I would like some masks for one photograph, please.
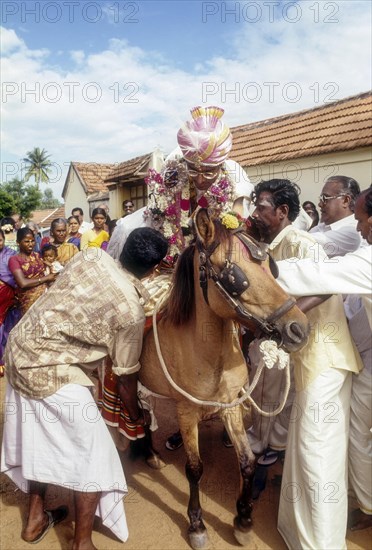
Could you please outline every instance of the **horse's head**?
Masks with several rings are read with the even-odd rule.
[[[292,298],[277,284],[273,275],[276,266],[267,253],[258,243],[242,230],[229,230],[224,227],[219,219],[212,219],[204,208],[197,212],[194,220],[197,234],[196,247],[198,254],[199,281],[205,300],[219,317],[234,319],[251,329],[253,325],[260,328],[267,334],[276,339],[280,340],[284,348],[289,352],[298,350],[306,343],[309,330],[309,325],[306,317],[296,305],[296,301]]]

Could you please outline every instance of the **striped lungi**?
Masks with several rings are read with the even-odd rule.
[[[105,360],[105,365],[103,383],[99,379],[98,396],[98,405],[105,423],[109,426],[116,428],[119,432],[130,440],[136,440],[145,437],[145,432],[144,427],[136,424],[131,421],[127,408],[120,398],[118,390],[118,382],[119,378],[112,370],[112,361],[108,356]],[[158,426],[150,403],[143,398],[149,396],[144,394],[146,389],[141,385],[142,389],[138,393],[138,398],[141,406],[150,412],[151,419],[151,423],[150,427],[151,431],[156,430]],[[147,317],[144,329],[144,338],[152,327],[152,317]]]
[[[105,374],[103,384],[99,381],[98,405],[105,423],[109,426],[117,428],[119,432],[130,440],[134,440],[145,437],[144,427],[132,422],[127,409],[125,405],[120,398],[118,390],[118,383],[119,377],[112,372],[111,362],[107,361],[105,367]]]

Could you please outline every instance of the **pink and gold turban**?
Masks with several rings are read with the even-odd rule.
[[[221,120],[224,110],[218,107],[212,106],[208,107],[196,107],[191,110],[192,120],[188,122],[178,131],[177,140],[186,161],[196,165],[215,166],[224,162],[228,156],[232,146],[232,138],[230,130]]]

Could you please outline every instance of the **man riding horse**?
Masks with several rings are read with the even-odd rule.
[[[222,120],[224,110],[218,107],[196,107],[191,110],[192,120],[188,122],[178,131],[177,138],[179,147],[169,155],[160,173],[150,169],[146,182],[148,186],[148,206],[123,219],[111,238],[107,252],[117,260],[127,237],[133,228],[144,225],[160,230],[168,240],[169,245],[168,254],[165,259],[168,267],[173,267],[177,258],[192,240],[191,217],[198,207],[208,208],[218,215],[234,211],[244,218],[248,218],[250,197],[253,187],[244,171],[239,164],[228,158],[232,145],[232,136],[230,130]],[[104,419],[112,426],[116,426],[121,434],[131,441],[145,436],[144,427],[131,422],[126,410],[118,396],[115,378],[110,371],[106,375],[103,391],[102,412]],[[150,282],[149,289],[151,298],[145,307],[146,314],[150,315],[155,304],[171,285],[170,272]],[[152,465],[152,457],[148,459]]]

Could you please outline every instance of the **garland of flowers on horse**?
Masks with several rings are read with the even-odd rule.
[[[218,406],[218,403],[228,405],[235,401],[248,381],[248,372],[237,334],[237,323],[252,328],[252,324],[259,327],[273,338],[277,338],[286,351],[297,351],[307,342],[308,324],[306,317],[276,282],[270,271],[268,255],[240,228],[228,230],[219,218],[213,219],[207,209],[199,209],[194,218],[196,238],[178,259],[170,294],[164,305],[157,329],[159,344],[167,369],[174,383],[196,399],[191,400],[177,390],[168,380],[163,370],[157,353],[154,332],[150,331],[145,339],[141,359],[140,381],[152,392],[176,400],[178,422],[183,439],[187,459],[186,472],[190,490],[188,513],[190,523],[188,534],[192,549],[208,548],[208,536],[202,517],[199,495],[199,484],[203,471],[198,442],[198,422],[212,414],[219,413],[237,453],[241,474],[241,490],[237,502],[237,514],[234,520],[234,535],[241,545],[249,544],[249,533],[252,523],[252,480],[254,472],[255,459],[248,442],[243,422],[243,409],[241,405],[230,407]],[[216,403],[209,408],[200,405],[197,400]]]

